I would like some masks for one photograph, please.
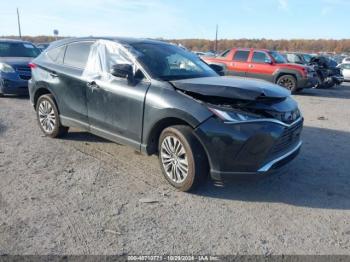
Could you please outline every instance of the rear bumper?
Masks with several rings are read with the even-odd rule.
[[[28,81],[26,80],[16,80],[4,78],[0,78],[0,92],[4,94],[24,95],[28,95]]]
[[[213,179],[220,179],[224,176],[228,175],[232,176],[237,175],[260,175],[268,173],[275,170],[293,160],[298,154],[302,145],[300,138],[303,122],[302,118],[290,125],[283,125],[273,121],[266,121],[241,123],[232,125],[223,123],[218,120],[211,118],[201,125],[195,130],[195,134],[201,142],[207,154],[211,170],[210,172]]]

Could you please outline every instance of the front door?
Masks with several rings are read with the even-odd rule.
[[[100,59],[94,59],[88,63],[95,61],[104,64],[101,68],[100,75],[91,79],[87,79],[87,93],[86,91],[88,113],[90,128],[91,132],[119,143],[130,145],[140,150],[143,122],[143,116],[144,104],[146,93],[150,85],[150,82],[129,58],[127,54],[115,47],[113,43],[103,43],[101,48],[94,46],[92,52],[96,51],[96,56],[101,55]],[[135,79],[116,77],[109,73],[112,66],[118,63],[124,63],[132,64],[135,69]]]
[[[139,149],[141,141],[144,103],[145,96],[149,86],[150,82],[144,79],[140,80],[137,84],[132,84],[126,79],[122,78],[112,77],[112,80],[107,80],[97,79],[91,82],[87,90],[87,100],[88,114],[90,126],[90,130],[94,133],[115,141],[133,146]]]

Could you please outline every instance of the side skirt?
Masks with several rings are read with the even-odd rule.
[[[89,132],[93,134],[111,141],[122,145],[126,145],[130,146],[136,150],[141,152],[141,144],[138,142],[124,137],[110,132],[90,125],[84,122],[74,119],[60,115],[60,120],[63,126],[74,127],[78,128],[85,131]]]

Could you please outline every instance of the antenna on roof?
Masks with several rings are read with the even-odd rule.
[[[19,38],[22,39],[21,31],[20,18],[19,14],[19,10],[17,7],[17,20],[18,24]]]

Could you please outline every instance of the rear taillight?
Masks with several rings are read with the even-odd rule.
[[[37,67],[38,66],[34,63],[30,63],[28,64],[31,69],[33,69]]]

